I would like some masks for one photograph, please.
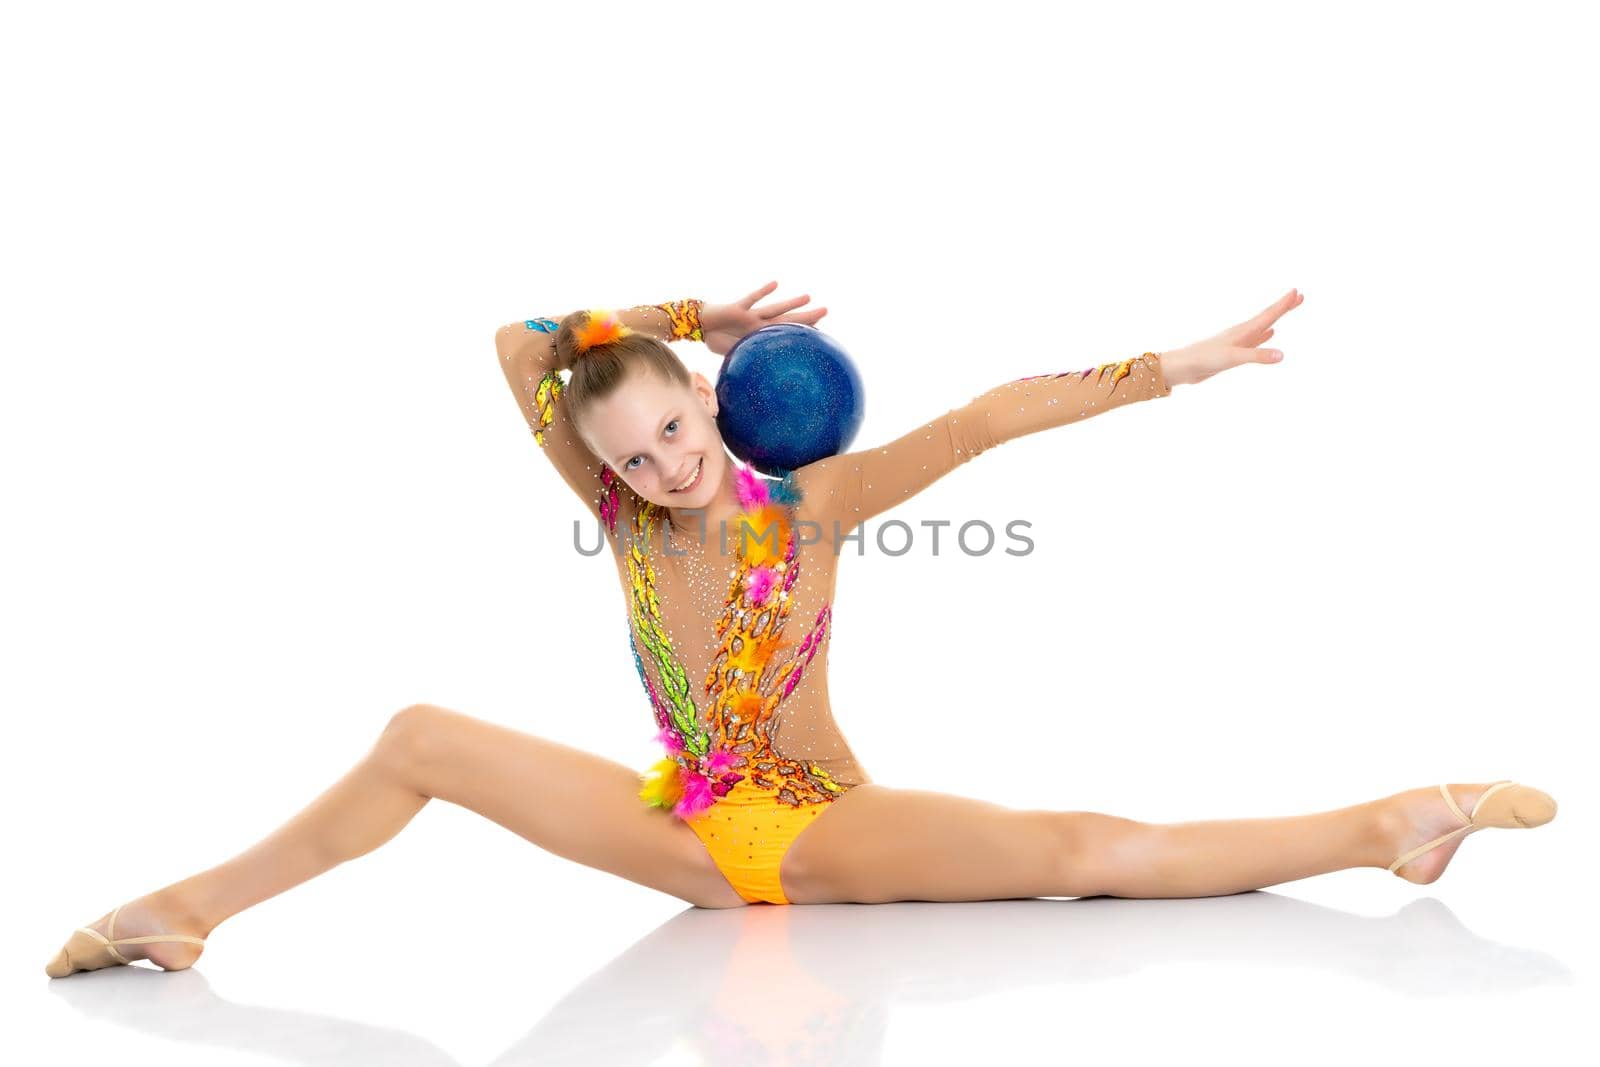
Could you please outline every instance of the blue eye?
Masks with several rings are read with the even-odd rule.
[[[632,470],[636,469],[635,461],[643,457],[635,456],[626,461],[623,469],[628,470]],[[671,419],[665,427],[671,432],[678,424],[680,420],[676,419]]]

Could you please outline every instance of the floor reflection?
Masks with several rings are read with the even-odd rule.
[[[878,1064],[891,1010],[897,1002],[958,1002],[1027,987],[1093,982],[1172,964],[1208,963],[1265,970],[1315,968],[1415,998],[1503,992],[1574,981],[1570,970],[1548,953],[1494,943],[1472,934],[1438,899],[1421,897],[1386,918],[1358,916],[1267,891],[1222,897],[1169,900],[1082,899],[868,905],[755,906],[729,911],[685,910],[574,987],[492,1064],[650,1064],[674,1049],[692,1051],[707,1062]],[[48,986],[84,1015],[175,1041],[237,1050],[296,1063],[380,1063],[390,1067],[432,1067],[460,1062],[419,1035],[309,1013],[236,1005],[212,994],[201,963],[200,968],[169,974],[141,965],[77,975]]]

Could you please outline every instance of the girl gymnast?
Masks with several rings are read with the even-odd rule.
[[[1438,785],[1300,817],[1151,824],[1089,811],[1015,810],[991,802],[876,784],[861,769],[831,715],[826,677],[838,554],[865,523],[996,444],[1169,393],[1245,363],[1277,363],[1282,352],[1260,347],[1302,296],[1294,289],[1254,317],[1186,348],[1009,381],[881,446],[824,458],[770,481],[730,459],[719,431],[714,385],[686,369],[667,342],[693,338],[724,356],[741,336],[777,321],[815,325],[827,309],[800,310],[809,296],[759,306],[776,281],[731,304],[686,300],[514,322],[495,333],[498,362],[540,449],[606,532],[626,605],[629,652],[650,706],[663,757],[643,774],[596,755],[426,703],[394,712],[364,758],[301,812],[235,858],[126,903],[76,931],[45,968],[52,978],[146,958],[167,971],[192,966],[213,929],[230,916],[388,842],[434,797],[477,811],[549,851],[708,908],[795,903],[986,900],[1043,896],[1193,897],[1231,894],[1352,867],[1376,866],[1420,885],[1436,881],[1467,834],[1484,828],[1538,827],[1557,809],[1546,793],[1508,781]]]

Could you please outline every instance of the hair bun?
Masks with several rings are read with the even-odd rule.
[[[574,344],[578,354],[582,354],[597,346],[610,343],[632,334],[633,330],[623,323],[615,311],[610,309],[593,309],[588,312],[586,322],[574,330]]]

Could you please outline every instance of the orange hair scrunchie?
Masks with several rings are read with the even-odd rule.
[[[632,329],[623,323],[615,311],[608,309],[594,309],[589,311],[586,323],[574,331],[575,346],[580,355],[597,346],[613,342],[635,333]]]

